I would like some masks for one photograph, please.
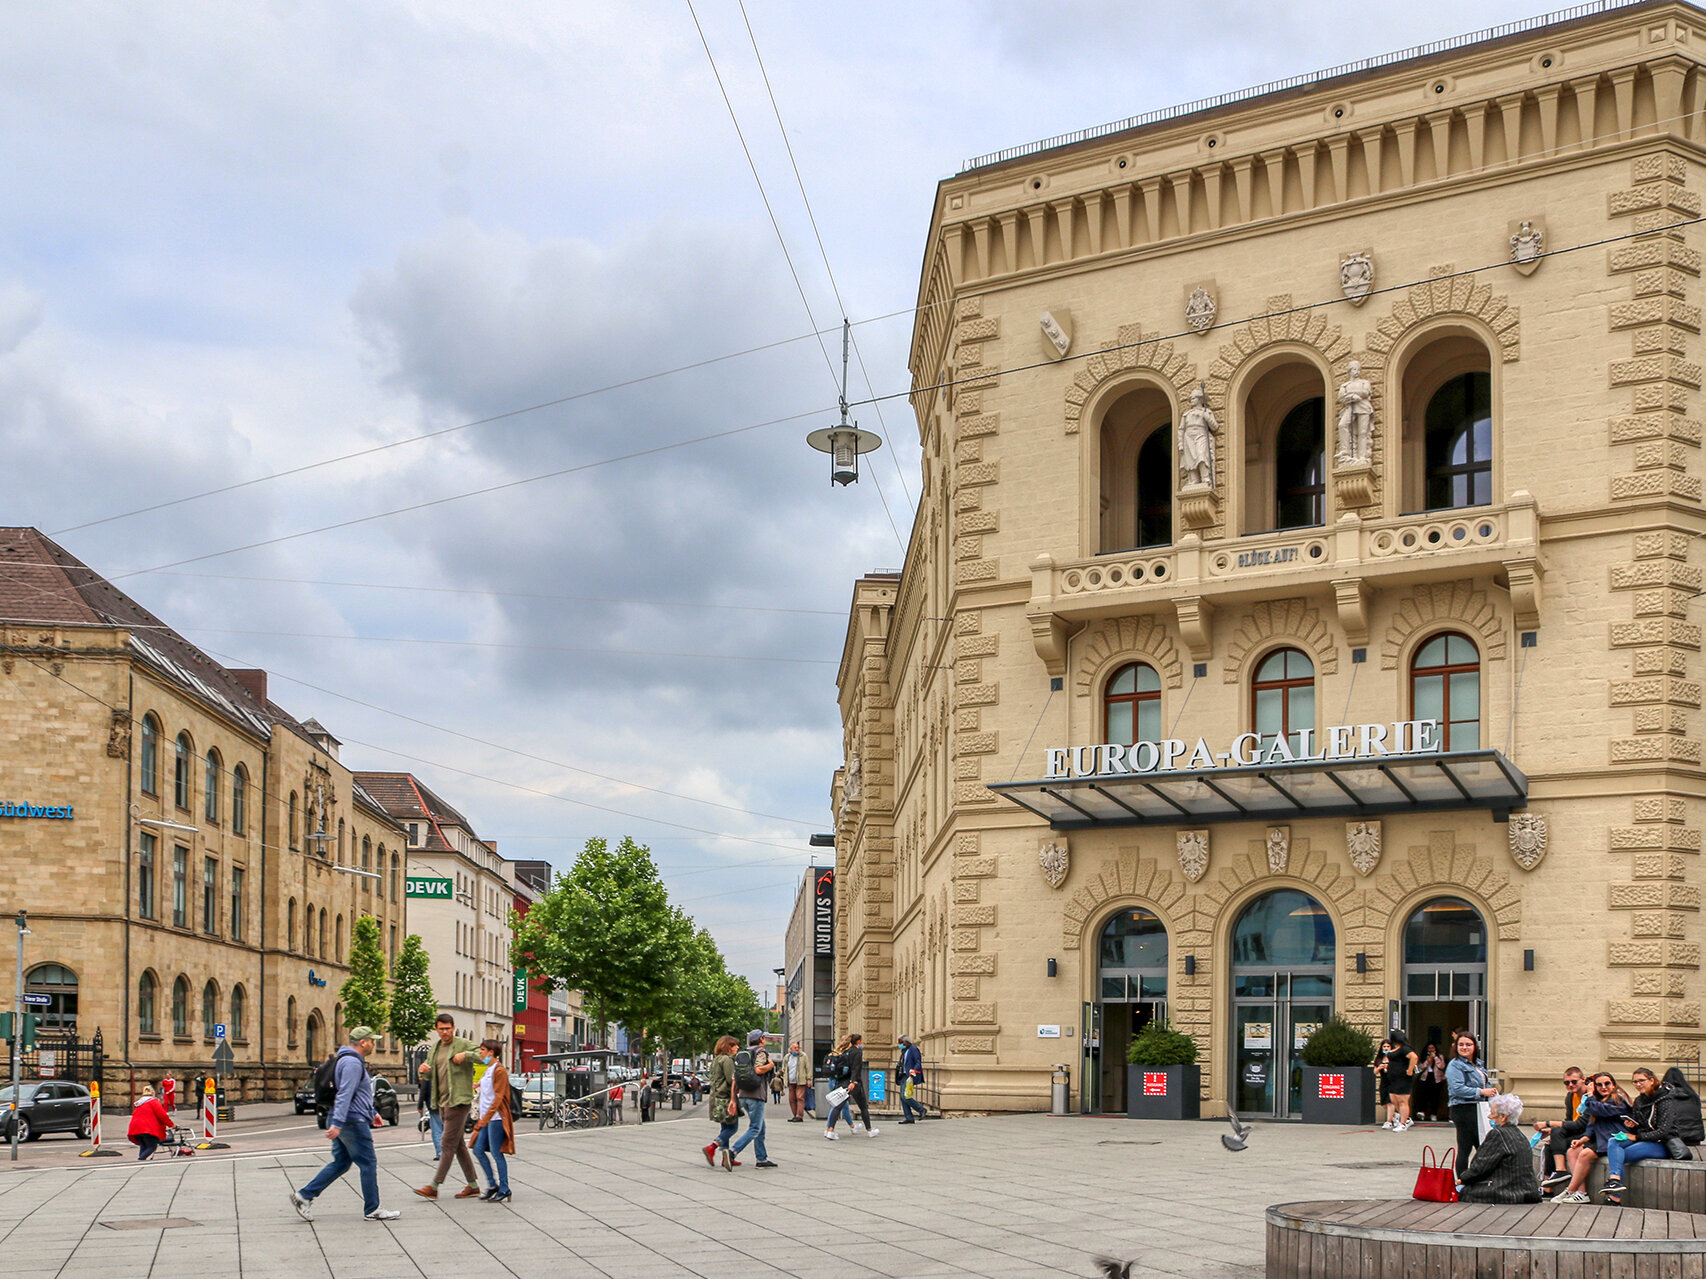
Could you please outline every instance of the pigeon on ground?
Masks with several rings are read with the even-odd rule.
[[[1122,1262],[1115,1259],[1097,1257],[1095,1261],[1104,1279],[1130,1279],[1131,1267],[1136,1264],[1136,1259]]]
[[[1229,1105],[1228,1110],[1228,1121],[1232,1131],[1230,1135],[1224,1133],[1221,1137],[1221,1142],[1227,1150],[1236,1152],[1245,1150],[1250,1129],[1241,1122],[1235,1112]]]

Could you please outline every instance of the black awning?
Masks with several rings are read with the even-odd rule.
[[[1392,813],[1486,809],[1502,822],[1510,811],[1527,807],[1528,779],[1496,749],[1432,754],[1410,754],[1184,771],[1130,773],[992,784],[988,789],[1046,819],[1054,829],[1139,825],[1195,825],[1242,820],[1273,822],[1311,817],[1369,817]]]

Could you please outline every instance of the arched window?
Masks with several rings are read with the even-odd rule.
[[[288,807],[288,846],[293,849],[298,848],[298,798],[296,792],[292,791],[289,796]]]
[[[173,1035],[179,1038],[187,1038],[189,1034],[188,1027],[188,1011],[190,995],[190,983],[185,975],[180,974],[174,983],[172,1001]]]
[[[204,986],[202,998],[203,1039],[213,1040],[218,1013],[218,987],[210,979]]]
[[[191,741],[187,733],[180,733],[177,738],[174,771],[174,802],[179,809],[189,810],[191,802],[191,761],[194,753]]]
[[[319,1012],[316,1010],[309,1013],[306,1025],[306,1056],[309,1064],[318,1064],[322,1058],[323,1020]]]
[[[143,716],[139,757],[139,786],[142,792],[151,795],[158,795],[158,759],[160,732],[159,722],[151,712]]]
[[[222,768],[221,758],[217,750],[210,748],[205,758],[204,795],[204,808],[206,820],[212,824],[218,824],[220,817],[220,799]]]
[[[1231,985],[1234,1030],[1230,1086],[1239,1111],[1282,1118],[1298,1116],[1302,1107],[1303,1069],[1299,1048],[1332,1016],[1335,984],[1336,934],[1332,919],[1320,902],[1305,892],[1284,887],[1259,896],[1242,909],[1233,927]]]
[[[230,1015],[227,1034],[230,1039],[241,1041],[245,1039],[244,1024],[246,1008],[246,993],[242,985],[235,985],[232,990],[230,1000]]]
[[[342,865],[346,864],[346,829],[344,819],[340,818],[337,827],[337,864]]]
[[[1324,399],[1312,397],[1298,404],[1286,414],[1277,431],[1274,450],[1274,528],[1281,529],[1317,526],[1325,523]]]
[[[1139,741],[1159,742],[1161,738],[1161,681],[1155,670],[1145,663],[1131,663],[1120,668],[1107,683],[1104,695],[1105,742],[1129,745]]]
[[[246,834],[246,812],[248,781],[248,774],[244,765],[239,764],[234,771],[232,780],[231,825],[234,834],[241,836]]]
[[[145,971],[139,980],[137,1009],[139,1035],[152,1036],[157,1033],[156,1023],[157,981],[152,971]]]
[[[1270,654],[1259,664],[1252,686],[1252,731],[1259,734],[1264,755],[1274,747],[1277,738],[1283,737],[1291,755],[1305,754],[1303,732],[1313,730],[1315,723],[1313,663],[1302,651],[1285,647]]]
[[[294,1049],[298,1042],[298,1030],[297,1001],[295,996],[290,996],[287,1001],[287,1019],[286,1023],[288,1047]]]
[[[287,903],[287,926],[285,932],[286,947],[292,951],[296,951],[296,929],[297,907],[296,899],[292,896]]]
[[[335,919],[334,940],[335,944],[334,955],[336,962],[342,963],[345,957],[344,950],[344,917],[340,912]]]
[[[392,902],[400,901],[400,855],[394,852],[391,856],[390,898]],[[383,845],[380,851],[383,855]]]
[[[318,913],[318,939],[317,954],[324,959],[328,955],[327,946],[327,911],[322,906]]]
[[[1433,720],[1440,724],[1441,748],[1447,751],[1479,750],[1481,710],[1479,653],[1472,641],[1458,633],[1446,633],[1431,638],[1418,650],[1412,662],[1411,679],[1412,717],[1417,720]]]
[[[372,880],[369,876],[372,872],[372,842],[370,837],[364,836],[362,840],[362,854],[361,869],[364,873],[360,878],[361,888],[364,893],[372,892]]]
[[[1133,908],[1119,912],[1103,927],[1099,950],[1099,999],[1106,1003],[1167,998],[1169,940],[1164,925],[1154,913],[1144,908]]]
[[[1151,431],[1138,451],[1134,484],[1136,499],[1134,546],[1138,548],[1165,546],[1172,543],[1172,507],[1173,477],[1171,425],[1167,424]]]
[[[1283,969],[1332,964],[1336,956],[1335,928],[1325,908],[1310,895],[1294,889],[1282,889],[1269,892],[1250,903],[1241,914],[1234,930],[1232,948],[1234,967],[1246,965]]]
[[[57,963],[37,965],[25,974],[25,990],[27,995],[47,996],[49,1002],[44,1006],[38,1004],[32,1010],[41,1017],[40,1025],[47,1029],[75,1033],[77,1025],[78,995],[78,978],[69,968]]]
[[[1105,552],[1170,544],[1173,538],[1172,499],[1176,481],[1173,457],[1173,408],[1169,397],[1156,387],[1144,385],[1121,395],[1103,415],[1100,433],[1100,527],[1098,551]]]
[[[1485,1024],[1488,930],[1480,913],[1466,900],[1443,896],[1421,904],[1406,921],[1403,938],[1403,991],[1405,1003],[1405,1026],[1418,1049],[1431,1042],[1445,1049],[1444,1039],[1452,1029],[1467,1028],[1480,1039],[1484,1039]]]
[[[1424,436],[1425,460],[1425,509],[1434,510],[1486,505],[1492,501],[1492,452],[1491,379],[1488,373],[1474,372],[1450,378],[1433,395],[1426,408]]]

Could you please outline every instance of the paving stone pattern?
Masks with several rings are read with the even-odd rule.
[[[1446,1134],[1353,1132],[1288,1125],[1259,1125],[1242,1155],[1222,1150],[1219,1123],[1147,1123],[1026,1116],[945,1120],[826,1142],[817,1123],[771,1125],[770,1155],[783,1167],[757,1171],[750,1150],[734,1173],[707,1168],[697,1147],[713,1131],[708,1123],[647,1125],[579,1133],[522,1133],[510,1169],[513,1204],[418,1199],[409,1188],[424,1181],[431,1150],[414,1145],[380,1150],[381,1196],[404,1216],[389,1225],[364,1221],[354,1172],[317,1200],[313,1225],[298,1220],[286,1197],[320,1166],[313,1152],[103,1164],[99,1167],[0,1172],[0,1250],[10,1274],[115,1279],[193,1275],[269,1279],[517,1276],[523,1279],[796,1276],[830,1279],[1092,1275],[1094,1254],[1139,1260],[1131,1273],[1220,1279],[1262,1273],[1264,1206],[1289,1200],[1405,1196],[1423,1142]],[[118,1229],[116,1223],[185,1218],[199,1225]]]

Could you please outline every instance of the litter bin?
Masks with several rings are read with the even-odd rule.
[[[683,1096],[682,1091],[678,1088],[670,1090],[670,1104],[672,1111],[679,1111],[683,1109]]]
[[[1070,1071],[1065,1064],[1056,1064],[1053,1069],[1051,1095],[1051,1116],[1069,1116]]]

